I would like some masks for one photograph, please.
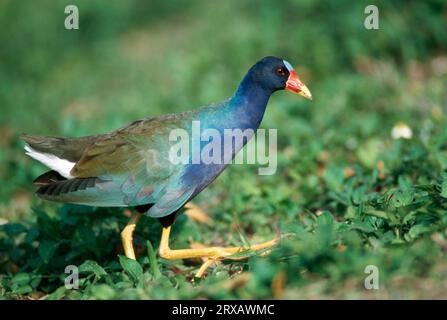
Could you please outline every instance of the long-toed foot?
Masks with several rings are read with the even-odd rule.
[[[205,258],[207,259],[197,272],[196,277],[202,277],[206,270],[212,265],[225,259],[236,260],[240,260],[245,259],[252,254],[258,254],[265,255],[269,253],[274,247],[278,245],[280,238],[277,238],[260,244],[252,245],[248,247],[238,246],[240,247],[211,247],[195,249],[170,249],[169,244],[169,238],[171,226],[163,228],[159,251],[160,257],[170,260],[200,258]]]

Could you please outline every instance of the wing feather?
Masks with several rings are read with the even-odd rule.
[[[37,192],[40,196],[49,200],[100,206],[137,206],[149,204],[155,204],[147,214],[154,217],[162,217],[170,214],[182,206],[194,194],[194,186],[186,186],[182,184],[181,179],[185,165],[179,164],[173,164],[169,159],[169,132],[182,126],[180,122],[190,123],[191,113],[184,113],[153,118],[136,121],[119,130],[90,139],[79,140],[82,146],[76,148],[68,145],[77,141],[65,140],[63,144],[60,139],[34,139],[27,137],[26,141],[31,141],[34,146],[38,146],[40,150],[46,151],[49,144],[53,147],[64,146],[64,154],[69,153],[71,159],[77,159],[69,174],[74,178],[69,180],[59,181],[53,176],[44,177],[49,183],[41,187]]]

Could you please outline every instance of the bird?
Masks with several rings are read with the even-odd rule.
[[[311,92],[298,76],[291,64],[282,58],[267,56],[256,62],[247,72],[231,97],[221,102],[209,104],[189,111],[144,118],[130,123],[116,130],[103,134],[80,137],[60,137],[23,134],[25,153],[50,169],[36,178],[33,183],[37,188],[36,194],[40,198],[51,201],[99,207],[117,207],[130,209],[132,213],[128,223],[121,232],[121,239],[125,255],[128,259],[136,259],[133,243],[133,234],[136,226],[142,215],[158,219],[161,224],[162,232],[158,253],[161,258],[172,260],[201,258],[205,261],[196,273],[196,277],[202,277],[208,268],[214,263],[229,259],[237,253],[247,250],[258,252],[271,250],[279,243],[278,238],[259,244],[242,247],[215,247],[180,249],[171,249],[169,242],[171,227],[184,206],[216,179],[228,165],[229,161],[217,161],[209,163],[202,160],[177,162],[172,161],[171,151],[173,144],[170,134],[175,130],[182,130],[190,134],[194,122],[199,122],[202,129],[213,129],[222,134],[228,129],[257,130],[263,118],[270,96],[276,91],[287,90],[311,100]],[[242,142],[226,149],[222,148],[220,158],[233,159],[252,136],[246,136]],[[206,142],[200,141],[198,150],[203,151],[206,146]],[[183,159],[191,160],[191,154]]]

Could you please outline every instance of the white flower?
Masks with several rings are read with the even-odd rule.
[[[413,133],[410,127],[406,124],[402,122],[399,122],[392,128],[391,135],[393,139],[397,139],[401,138],[406,139],[411,139],[413,135]]]

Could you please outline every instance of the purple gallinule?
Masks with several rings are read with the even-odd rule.
[[[135,259],[133,244],[133,231],[142,214],[159,219],[163,227],[159,251],[161,257],[167,259],[205,258],[207,259],[196,275],[201,276],[208,266],[214,262],[230,257],[235,253],[248,249],[257,251],[269,249],[277,244],[277,239],[247,248],[241,247],[214,247],[199,249],[170,249],[169,244],[170,229],[180,209],[213,181],[228,166],[228,161],[213,163],[196,162],[174,163],[170,157],[172,142],[169,136],[173,130],[182,129],[190,133],[193,121],[200,121],[201,129],[212,128],[222,133],[225,129],[256,130],[259,126],[264,114],[269,98],[273,92],[286,89],[311,100],[311,93],[298,77],[291,65],[285,60],[274,57],[265,57],[251,67],[232,96],[224,102],[204,106],[191,111],[141,119],[115,131],[99,135],[76,138],[52,137],[24,135],[26,153],[51,169],[35,179],[34,184],[38,186],[37,195],[46,200],[94,206],[117,207],[131,207],[136,209],[129,222],[121,234],[125,254],[128,258]],[[235,155],[247,142],[248,137],[238,144],[229,149],[222,149],[221,158],[232,159]],[[201,141],[200,150],[207,146]]]

